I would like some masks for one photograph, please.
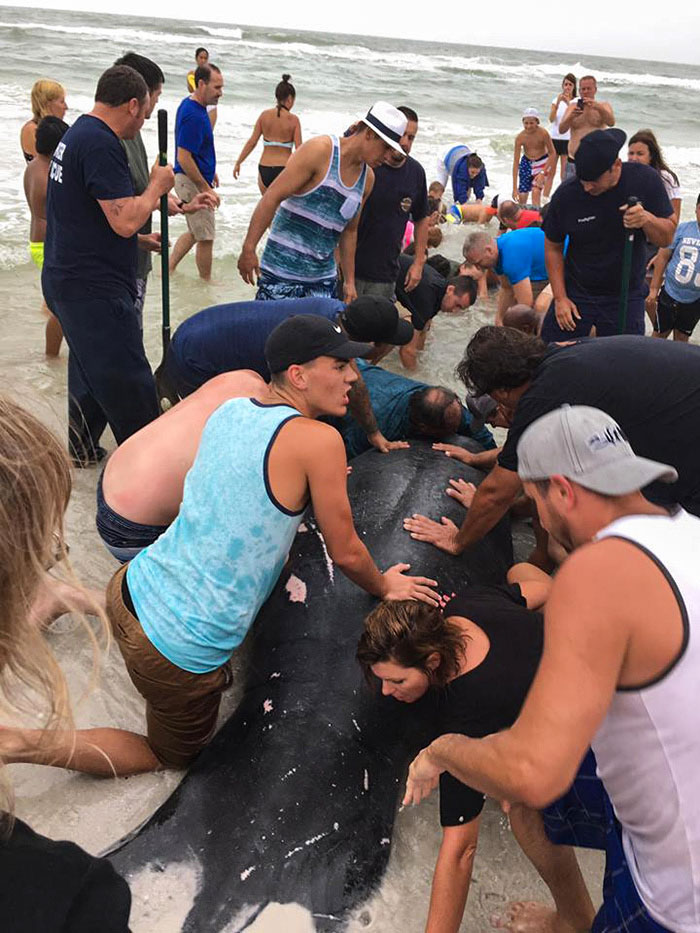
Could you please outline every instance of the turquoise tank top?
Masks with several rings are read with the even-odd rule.
[[[178,516],[166,532],[132,560],[127,569],[127,583],[142,629],[155,648],[176,666],[194,673],[207,673],[223,665],[243,639],[264,601],[268,598],[280,574],[303,514],[285,509],[273,496],[267,474],[270,449],[283,425],[300,413],[288,405],[265,405],[248,398],[236,398],[221,405],[206,422],[195,461],[185,479],[183,499]]]
[[[291,196],[281,203],[273,219],[268,238],[260,263],[261,269],[279,278],[290,281],[310,282],[334,278],[337,274],[334,252],[341,234],[361,208],[368,166],[364,165],[357,181],[352,187],[346,187],[340,177],[340,147],[337,137],[331,136],[332,152],[326,177],[312,190],[304,194]]]

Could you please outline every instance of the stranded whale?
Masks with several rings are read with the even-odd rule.
[[[243,931],[270,904],[298,904],[310,912],[316,931],[341,931],[350,913],[365,901],[381,882],[388,859],[393,824],[408,762],[430,738],[431,700],[422,701],[423,717],[366,686],[354,656],[362,620],[376,602],[333,567],[312,515],[299,530],[280,580],[248,635],[245,686],[240,705],[192,766],[179,787],[140,830],[111,853],[112,862],[138,892],[167,889],[167,898],[186,898],[179,920],[183,931]],[[438,579],[441,592],[449,593],[471,582],[502,582],[513,551],[505,521],[466,554],[455,558],[412,540],[402,527],[402,518],[417,511],[436,517],[444,514],[459,522],[464,510],[444,494],[448,478],[460,475],[477,483],[484,475],[432,451],[428,442],[413,442],[411,448],[384,456],[371,451],[355,459],[348,485],[357,530],[381,568],[401,560],[412,564],[411,572]],[[153,899],[149,906],[155,923],[163,908]]]

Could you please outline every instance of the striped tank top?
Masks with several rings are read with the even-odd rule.
[[[340,145],[337,137],[331,135],[332,151],[326,176],[316,187],[304,194],[290,196],[281,203],[274,217],[260,264],[262,270],[286,281],[311,282],[335,278],[337,273],[334,252],[341,234],[360,209],[366,181],[367,168],[364,164],[358,179],[352,187],[348,187],[342,182],[340,174]]]
[[[275,499],[268,478],[269,453],[283,425],[301,414],[288,405],[265,405],[248,398],[235,398],[221,405],[206,422],[195,461],[187,474],[179,514],[167,531],[128,565],[127,580],[130,594],[144,633],[156,649],[173,664],[192,673],[208,673],[225,663],[245,636],[264,601],[268,598],[279,576],[305,510],[291,512]]]

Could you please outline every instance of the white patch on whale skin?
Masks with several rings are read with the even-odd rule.
[[[334,566],[327,549],[326,543],[324,538],[320,531],[316,528],[314,529],[321,544],[327,569],[330,582],[334,583]]]
[[[270,675],[269,679],[273,679],[280,678],[281,676],[281,672],[274,672]]]
[[[361,730],[355,718],[352,718],[351,720],[356,729],[358,733],[361,733]]]
[[[274,709],[272,700],[268,698],[264,700],[263,705],[263,710],[265,715],[271,713]]]
[[[305,523],[301,523],[298,528],[298,533],[304,533],[308,532],[308,527]]]
[[[282,776],[281,780],[284,781],[294,774],[297,770],[296,766],[289,770]]]
[[[390,839],[386,837],[385,837],[381,839],[380,844],[381,846],[390,845]]]
[[[364,771],[364,781],[363,779],[364,790],[367,791],[369,790],[369,776],[368,771],[366,768]]]
[[[130,922],[132,933],[171,933],[182,928],[186,918],[194,904],[195,898],[201,886],[202,870],[198,860],[190,860],[186,862],[168,864],[163,871],[152,862],[128,879],[132,895],[132,908]]]
[[[291,857],[299,852],[303,851],[303,848],[314,844],[329,835],[329,832],[323,832],[312,837],[306,840],[303,845],[298,845],[285,854],[285,859],[291,858]],[[334,824],[334,830],[338,825]]]
[[[245,882],[250,875],[255,871],[257,866],[254,865],[249,867],[240,873],[240,878],[241,882]]]
[[[287,592],[290,602],[306,604],[307,592],[307,587],[304,581],[293,574],[288,579],[285,586],[285,591]]]
[[[297,904],[286,904],[272,903],[267,905],[250,926],[245,926],[246,933],[302,933],[316,933],[316,926],[312,914],[305,908]],[[240,912],[222,931],[222,933],[239,933],[248,919],[254,914],[255,908],[247,907],[244,912]]]

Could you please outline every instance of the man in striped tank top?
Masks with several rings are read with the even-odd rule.
[[[534,904],[514,904],[506,925],[510,930],[590,930],[594,933],[697,933],[700,929],[700,804],[697,775],[700,770],[700,580],[696,569],[700,546],[700,519],[675,506],[666,508],[648,501],[640,491],[653,482],[675,483],[679,475],[672,466],[636,456],[615,420],[597,408],[564,405],[531,423],[518,444],[518,472],[527,494],[535,501],[542,526],[572,553],[557,573],[545,611],[545,646],[539,670],[517,721],[509,730],[479,740],[444,734],[420,754],[411,767],[405,802],[417,802],[430,791],[442,770],[497,799],[516,802],[510,816],[517,837],[549,885],[557,908],[555,912]],[[606,864],[602,906],[596,915],[570,848],[573,844],[605,850]]]
[[[246,283],[258,286],[256,298],[260,300],[311,297],[336,297],[338,272],[335,256],[337,248],[343,279],[343,298],[347,304],[357,297],[355,285],[355,252],[360,212],[374,185],[373,167],[381,165],[392,148],[403,155],[400,143],[408,121],[405,115],[391,105],[380,101],[358,122],[356,131],[349,137],[321,136],[304,143],[290,158],[284,170],[270,185],[253,213],[238,263],[238,270]],[[259,264],[255,248],[269,226],[270,232]]]

